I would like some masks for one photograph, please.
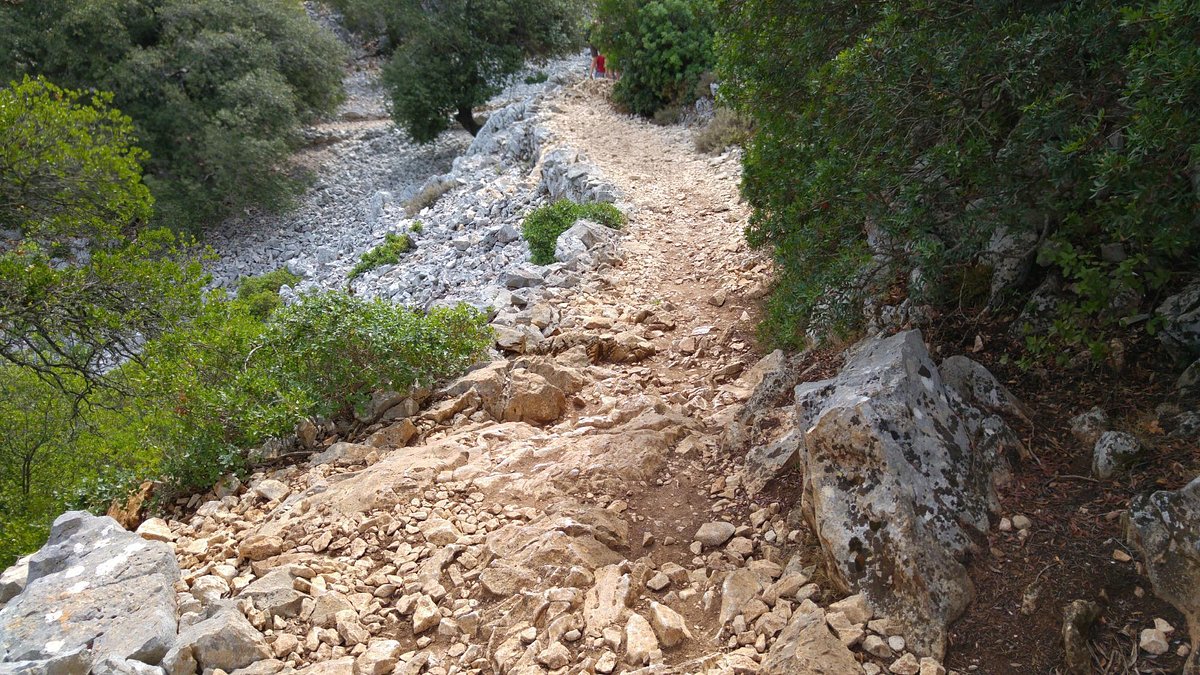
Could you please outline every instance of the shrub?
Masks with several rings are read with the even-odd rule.
[[[40,74],[60,85],[83,90],[113,91],[115,104],[133,119],[140,141],[149,153],[146,182],[158,202],[158,221],[173,227],[199,227],[251,206],[277,207],[288,203],[303,183],[285,168],[301,124],[335,108],[341,96],[343,49],[334,36],[307,17],[300,3],[280,0],[43,0],[5,4],[0,16],[0,81]]]
[[[294,274],[286,268],[280,268],[261,275],[246,277],[239,280],[237,290],[237,297],[247,304],[252,314],[262,319],[270,315],[282,302],[279,296],[280,289],[284,286],[293,286],[303,278],[298,275]]]
[[[533,85],[543,83],[549,79],[549,75],[543,71],[538,71],[525,77],[523,82],[527,85]]]
[[[746,143],[752,135],[752,127],[747,119],[731,109],[724,107],[717,107],[713,117],[706,126],[695,134],[694,145],[698,151],[708,154],[719,154],[729,147]]]
[[[310,393],[318,414],[350,416],[356,406],[365,402],[373,391],[381,389],[404,392],[417,385],[432,386],[437,379],[455,375],[479,359],[493,340],[486,316],[467,306],[437,307],[423,314],[380,300],[363,300],[341,293],[305,295],[299,303],[280,310],[273,316],[264,348],[272,354],[289,380]]]
[[[397,264],[401,255],[412,248],[411,241],[408,236],[389,232],[385,237],[385,242],[365,252],[359,262],[353,267],[348,275],[349,279],[354,279],[367,272],[383,266]]]
[[[561,200],[534,210],[523,220],[522,233],[529,245],[534,263],[540,265],[552,264],[555,260],[555,250],[558,237],[580,219],[592,220],[605,226],[616,229],[624,225],[625,217],[614,205],[605,203],[578,204],[566,199]]]
[[[954,310],[959,304],[954,282],[987,260],[986,247],[994,235],[1007,231],[1039,241],[1042,264],[1024,286],[1012,288],[1007,301],[1017,308],[1046,275],[1060,276],[1068,290],[1057,325],[1074,328],[1057,336],[1065,343],[1096,342],[1128,316],[1147,311],[1168,288],[1178,287],[1195,274],[1200,232],[1196,225],[1196,148],[1200,146],[1200,50],[1200,6],[1166,0],[1118,3],[992,3],[965,13],[953,2],[924,3],[918,11],[904,5],[772,0],[722,0],[722,89],[757,125],[745,158],[743,193],[755,209],[748,232],[751,242],[774,250],[779,284],[770,305],[768,331],[780,342],[794,344],[832,329],[851,330],[862,321],[862,301],[907,285],[914,300]]]
[[[406,203],[405,208],[405,212],[406,216],[411,218],[424,209],[433,205],[446,193],[455,187],[456,183],[452,181],[435,181],[425,186],[422,190]]]
[[[423,224],[419,221],[415,221],[411,223],[409,228],[410,232],[415,233],[421,233],[423,230]]]
[[[667,105],[654,112],[651,118],[652,122],[658,126],[669,126],[680,122],[682,115],[682,108],[678,105]]]
[[[669,104],[690,104],[700,78],[714,66],[715,9],[713,0],[600,0],[597,13],[599,27],[594,39],[621,76],[613,91],[614,99],[636,114],[649,117]]]

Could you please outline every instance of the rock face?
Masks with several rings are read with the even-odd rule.
[[[1141,555],[1157,595],[1173,605],[1186,616],[1193,645],[1189,659],[1189,668],[1195,668],[1196,638],[1200,635],[1200,476],[1178,491],[1159,491],[1135,498],[1126,517],[1126,537]]]
[[[805,469],[801,510],[821,541],[831,576],[850,590],[862,593],[879,614],[899,621],[914,652],[940,657],[944,654],[947,624],[961,614],[973,596],[973,587],[961,561],[989,527],[989,516],[998,510],[996,487],[1008,476],[1007,454],[1020,448],[1014,433],[997,417],[990,417],[971,406],[942,379],[917,331],[908,331],[888,338],[867,340],[849,357],[843,371],[834,379],[798,385],[795,391],[796,429],[804,430],[798,441]],[[996,384],[977,388],[993,392],[1004,389]]]
[[[176,596],[173,585],[179,578],[179,569],[173,551],[165,543],[148,541],[121,528],[113,519],[80,512],[67,512],[54,521],[48,543],[29,559],[27,587],[0,610],[0,661],[45,661],[55,659],[89,646],[96,658],[118,657],[155,665],[162,660],[176,636]]]
[[[1160,340],[1166,348],[1181,358],[1195,358],[1200,352],[1200,281],[1190,285],[1180,292],[1166,299],[1156,310],[1164,322],[1158,334]]]

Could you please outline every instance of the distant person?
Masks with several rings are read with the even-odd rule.
[[[602,79],[607,78],[606,65],[606,57],[602,54],[598,54],[593,60],[593,77],[598,77]]]

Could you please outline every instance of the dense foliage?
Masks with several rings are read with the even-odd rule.
[[[300,183],[283,166],[296,138],[299,123],[334,108],[341,95],[342,48],[335,38],[307,17],[300,3],[286,0],[41,0],[0,3],[0,81],[39,74],[64,87],[113,91],[115,105],[132,118],[144,148],[149,151],[146,181],[157,200],[159,220],[173,226],[201,226],[228,214],[254,205],[277,207],[287,202]]]
[[[860,324],[863,300],[896,290],[944,308],[985,304],[1019,306],[1036,284],[1051,276],[1064,281],[1060,320],[1048,329],[1059,342],[1083,342],[1152,305],[1156,298],[1196,271],[1200,240],[1197,215],[1200,151],[1200,5],[1175,0],[1123,3],[989,3],[967,7],[949,2],[871,3],[777,0],[722,0],[724,88],[758,126],[745,160],[744,193],[756,209],[748,233],[755,243],[774,248],[779,284],[770,305],[769,333],[785,344],[834,328],[848,330]],[[1005,297],[990,298],[989,241],[1023,240],[1044,266]]]
[[[251,313],[263,320],[282,304],[279,292],[285,286],[291,287],[297,284],[303,278],[284,267],[260,275],[245,277],[238,281],[237,290],[237,298],[247,303]]]
[[[696,97],[696,86],[705,72],[713,69],[716,14],[713,0],[599,0],[596,24],[592,38],[620,76],[613,93],[615,99],[637,114],[647,116],[674,103],[688,103]]]
[[[387,233],[384,242],[364,253],[361,260],[349,271],[348,278],[353,279],[369,271],[388,265],[394,265],[398,263],[401,255],[412,248],[412,243],[408,235],[393,233]]]
[[[553,203],[536,209],[527,215],[522,224],[522,233],[530,248],[532,263],[540,265],[548,265],[555,261],[556,244],[559,236],[579,220],[586,219],[616,229],[624,225],[625,217],[614,205],[606,203],[595,203],[579,204],[566,199],[561,199]]]
[[[415,140],[428,143],[449,127],[451,116],[473,135],[481,128],[472,111],[497,93],[502,85],[525,66],[526,60],[565,53],[578,46],[584,3],[580,0],[443,0],[434,4],[414,0],[334,0],[334,4],[344,11],[352,26],[370,33],[386,35],[386,44],[395,50],[384,72],[384,82],[391,95],[393,117]]]
[[[62,90],[42,80],[28,80],[0,90],[0,227],[4,230],[0,254],[0,361],[27,369],[55,387],[74,396],[80,404],[95,387],[113,384],[104,374],[106,364],[137,358],[141,342],[157,337],[198,308],[201,282],[198,263],[178,260],[175,239],[168,231],[140,228],[152,213],[152,200],[141,179],[140,161],[146,154],[135,145],[130,119],[110,107],[111,96]]]

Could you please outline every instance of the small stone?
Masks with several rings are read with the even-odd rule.
[[[888,637],[887,641],[890,648],[896,652],[900,652],[904,650],[906,646],[906,641],[902,636],[896,635]]]
[[[917,675],[920,671],[920,665],[918,660],[912,653],[906,653],[890,665],[888,671],[897,675]]]
[[[1112,557],[1115,560],[1119,562],[1129,562],[1133,559],[1127,552],[1122,549],[1118,548],[1113,550]]]
[[[694,537],[695,541],[699,542],[705,546],[712,547],[720,546],[729,540],[736,533],[736,528],[733,524],[723,521],[716,521],[703,524],[697,531]]]
[[[920,666],[919,675],[946,675],[946,670],[936,659],[929,657],[920,658]]]
[[[1011,519],[1007,517],[1002,517],[999,523],[998,528],[1001,532],[1008,532],[1012,531],[1013,527]]]
[[[603,675],[607,675],[611,673],[615,670],[617,663],[616,655],[610,651],[605,651],[597,660],[594,669]]]
[[[437,606],[429,596],[421,595],[418,599],[415,606],[413,614],[413,630],[414,634],[420,634],[431,628],[435,627],[441,622],[441,615]]]
[[[136,534],[147,540],[169,542],[174,540],[176,536],[170,529],[166,522],[159,518],[151,518],[144,521],[136,530]]]
[[[670,585],[670,579],[666,574],[661,571],[659,571],[650,578],[646,583],[647,587],[654,591],[661,591]]]
[[[1155,628],[1161,631],[1166,635],[1169,635],[1173,633],[1175,629],[1169,622],[1161,618],[1154,619]]]
[[[520,632],[519,637],[522,642],[526,644],[533,643],[537,637],[537,629],[531,626],[526,628]]]
[[[571,653],[562,643],[556,642],[546,649],[541,651],[537,656],[537,661],[551,670],[556,670],[564,667],[570,664],[571,660]]]
[[[1030,528],[1032,524],[1031,520],[1023,515],[1019,514],[1012,517],[1012,525],[1019,530],[1026,530]]]
[[[354,662],[353,671],[354,675],[384,675],[393,671],[402,652],[402,648],[399,642],[394,640],[375,640],[370,642],[366,650]]]
[[[1141,631],[1139,638],[1139,645],[1142,650],[1154,656],[1165,654],[1169,649],[1169,644],[1166,636],[1163,631],[1156,628],[1148,628]]]
[[[863,650],[875,657],[883,659],[891,658],[894,654],[885,640],[876,635],[867,635],[862,644]]]
[[[828,612],[841,612],[851,624],[865,624],[873,618],[874,612],[867,601],[865,596],[861,594],[855,594],[833,603],[829,605]]]
[[[625,628],[626,658],[631,665],[650,665],[652,655],[659,650],[659,644],[654,631],[649,623],[639,613],[631,613]]]
[[[651,622],[661,644],[666,647],[672,647],[687,639],[691,640],[692,636],[683,617],[671,608],[657,602],[651,601]]]

